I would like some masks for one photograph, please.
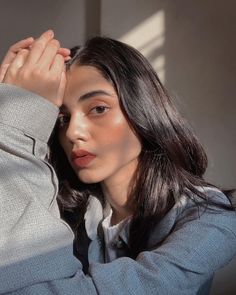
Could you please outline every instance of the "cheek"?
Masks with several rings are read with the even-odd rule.
[[[103,149],[104,152],[111,152],[113,151],[117,153],[121,153],[124,157],[124,154],[128,153],[128,151],[136,151],[141,149],[139,140],[137,138],[132,131],[130,127],[127,122],[123,116],[119,116],[110,120],[105,130],[104,128],[97,132],[97,138],[99,138],[100,145]]]

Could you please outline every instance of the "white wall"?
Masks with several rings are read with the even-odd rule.
[[[54,29],[63,46],[71,47],[84,41],[86,37],[99,33],[123,40],[133,45],[143,52],[154,66],[166,86],[174,94],[175,99],[183,113],[188,118],[206,149],[209,159],[209,168],[206,175],[208,180],[226,187],[236,187],[236,159],[235,155],[236,147],[236,112],[236,85],[235,81],[236,73],[235,53],[236,49],[236,28],[235,24],[236,14],[236,1],[202,0],[195,1],[183,0],[174,1],[164,0],[67,0],[42,1],[22,0],[1,0],[0,21],[0,38],[1,42],[0,55],[1,59],[9,45],[26,36],[37,36],[43,31],[49,28]],[[211,295],[229,295],[236,294],[236,259],[227,269],[220,272],[214,284]]]
[[[84,0],[77,1],[73,0],[66,1],[62,0],[55,0],[51,1],[43,0],[38,1],[24,0],[19,1],[15,0],[1,0],[0,15],[0,41],[1,39],[0,55],[1,59],[9,46],[19,40],[29,36],[37,37],[44,31],[50,28],[54,30],[58,39],[62,41],[62,45],[70,47],[75,45],[75,43],[80,43],[84,41],[87,32],[90,28],[86,21],[85,15],[88,14],[86,1]]]
[[[236,122],[235,116],[236,108],[236,85],[235,81],[236,69],[235,55],[236,49],[236,42],[234,37],[236,33],[235,17],[236,1],[191,1],[187,0],[171,1],[150,0],[148,1],[102,0],[101,34],[124,40],[142,51],[161,75],[163,81],[175,98],[185,116],[189,119],[205,147],[208,153],[210,163],[207,175],[207,179],[219,185],[230,187],[236,187],[236,159],[235,155],[236,145],[236,138],[235,134]]]

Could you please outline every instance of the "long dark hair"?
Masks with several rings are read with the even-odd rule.
[[[97,68],[106,79],[112,84],[116,91],[119,99],[121,109],[131,127],[141,142],[142,150],[139,159],[138,166],[130,184],[128,199],[132,202],[134,210],[130,227],[129,244],[132,253],[132,257],[136,257],[139,252],[146,249],[148,238],[155,224],[159,222],[175,204],[183,194],[192,199],[195,203],[205,207],[210,203],[215,203],[196,187],[210,186],[202,179],[207,166],[207,159],[206,154],[191,130],[174,106],[169,96],[149,62],[135,49],[121,42],[109,38],[95,37],[86,42],[83,47],[77,47],[72,58],[68,64],[68,69],[72,64],[83,65],[89,65]],[[51,149],[52,153],[51,160],[58,174],[60,189],[59,203],[64,218],[68,219],[75,231],[83,220],[84,213],[86,209],[88,198],[91,193],[96,196],[104,203],[102,192],[99,184],[87,185],[80,182],[70,166],[57,140],[57,127],[51,140]],[[234,210],[231,201],[229,205],[222,205],[225,209]]]

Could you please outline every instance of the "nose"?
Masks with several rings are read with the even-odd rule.
[[[89,137],[88,126],[86,120],[82,114],[76,114],[72,116],[71,116],[70,120],[69,125],[66,132],[66,136],[70,142],[75,143],[79,141],[87,141]]]

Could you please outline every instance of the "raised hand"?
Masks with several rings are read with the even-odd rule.
[[[66,82],[64,70],[64,61],[69,59],[69,50],[64,48],[60,48],[60,43],[55,39],[53,39],[54,35],[53,31],[49,30],[43,34],[37,39],[34,41],[32,37],[21,41],[12,46],[8,52],[1,65],[2,73],[0,71],[0,76],[4,76],[3,77],[1,82],[14,85],[26,89],[46,98],[57,106],[61,106]]]
[[[2,62],[0,66],[0,82],[2,82],[4,78],[5,74],[10,63],[13,61],[17,54],[21,49],[30,48],[34,40],[32,37],[29,37],[29,38],[22,40],[16,43],[10,47]]]

